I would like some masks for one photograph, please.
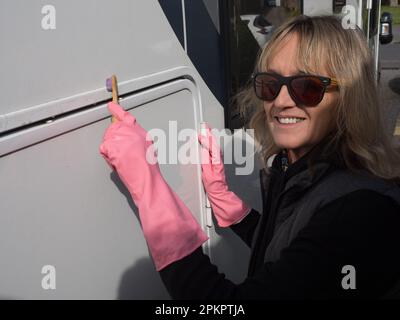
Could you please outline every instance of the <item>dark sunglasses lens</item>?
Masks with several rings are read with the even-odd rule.
[[[291,81],[292,93],[295,97],[297,101],[295,102],[308,106],[315,106],[321,102],[324,92],[325,88],[322,80],[316,77],[300,77],[294,79]]]
[[[260,99],[264,100],[271,101],[275,99],[279,92],[280,87],[279,80],[274,77],[270,75],[264,74],[258,74],[254,79],[254,85],[256,96]]]

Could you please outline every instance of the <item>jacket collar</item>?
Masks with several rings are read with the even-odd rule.
[[[280,179],[284,179],[284,187],[280,194],[286,193],[290,190],[295,189],[294,195],[292,194],[295,198],[316,183],[326,175],[337,168],[343,168],[344,164],[343,161],[338,152],[332,152],[328,154],[324,149],[324,140],[321,143],[312,149],[306,154],[295,162],[291,164],[288,163],[287,150],[282,150],[275,156],[270,169],[266,172],[262,172],[262,177],[261,182],[263,185],[264,190],[266,190],[270,175],[274,175]]]

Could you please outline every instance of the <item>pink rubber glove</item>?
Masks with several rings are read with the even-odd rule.
[[[137,123],[135,117],[125,111],[117,104],[110,102],[108,106],[111,114],[118,120],[107,129],[100,147],[100,152],[110,166],[114,168],[129,191],[138,209],[143,232],[156,267],[158,271],[170,264],[188,255],[198,248],[208,239],[187,207],[169,186],[162,176],[153,147],[153,143],[150,138],[146,141],[147,132]],[[146,158],[146,152],[150,155],[150,164]]]
[[[213,210],[215,216],[219,226],[222,227],[227,227],[240,221],[250,212],[251,208],[246,205],[238,196],[231,191],[228,190],[224,169],[224,165],[222,159],[222,152],[215,138],[212,134],[210,129],[206,124],[205,132],[201,132],[198,136],[199,141],[202,146],[201,156],[202,160],[202,180]]]

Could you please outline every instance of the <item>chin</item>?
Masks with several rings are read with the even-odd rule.
[[[306,144],[303,138],[302,140],[301,137],[293,135],[276,135],[278,136],[273,136],[274,141],[277,146],[282,149],[294,150],[302,148]]]

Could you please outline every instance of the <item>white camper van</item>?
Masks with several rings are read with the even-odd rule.
[[[203,120],[213,127],[235,129],[243,126],[243,119],[231,109],[228,102],[250,76],[262,38],[253,36],[258,26],[250,26],[261,13],[270,26],[262,26],[266,35],[285,19],[295,14],[339,13],[346,1],[313,1],[143,0],[90,0],[82,1],[2,0],[0,4],[0,60],[2,101],[0,109],[0,299],[167,299],[168,295],[150,259],[134,205],[122,184],[100,156],[98,149],[103,135],[110,122],[107,104],[112,98],[106,87],[106,79],[116,73],[121,105],[135,116],[145,129],[162,129],[170,134],[172,120],[177,131],[186,128],[198,130]],[[192,164],[165,165],[160,166],[165,178],[186,204],[210,237],[204,248],[214,263],[235,282],[245,278],[249,251],[230,231],[216,229],[201,183],[200,166]],[[261,209],[257,162],[250,175],[238,176],[228,169],[228,181],[234,190],[256,209]],[[357,24],[362,25],[363,9],[372,12],[368,6],[372,1],[353,0],[349,2],[357,9]],[[372,45],[377,49],[376,38],[370,37]]]

